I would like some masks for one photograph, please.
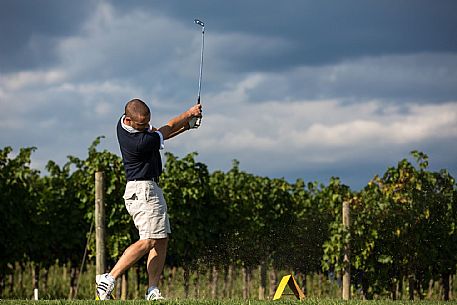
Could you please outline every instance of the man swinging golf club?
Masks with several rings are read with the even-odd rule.
[[[96,291],[98,299],[103,300],[110,299],[114,286],[115,280],[143,256],[148,254],[147,263],[147,270],[149,282],[149,287],[145,296],[147,300],[158,300],[163,299],[157,286],[163,269],[167,250],[168,236],[171,232],[167,211],[167,206],[161,189],[159,185],[159,178],[162,172],[162,163],[159,149],[164,149],[164,141],[192,128],[199,128],[202,118],[200,99],[202,76],[204,40],[204,23],[196,18],[194,22],[202,28],[202,43],[199,75],[197,103],[186,111],[171,120],[165,125],[158,129],[154,128],[149,124],[151,116],[150,108],[140,99],[133,99],[126,104],[124,113],[117,125],[117,134],[128,183],[123,196],[127,210],[133,218],[135,225],[139,231],[140,240],[129,246],[114,267],[110,272],[96,276],[97,287]]]
[[[161,127],[157,129],[150,125],[151,112],[148,106],[139,99],[132,99],[125,105],[125,113],[117,123],[117,134],[126,175],[127,183],[123,198],[128,212],[133,218],[135,225],[139,231],[140,240],[130,245],[110,272],[96,276],[97,292],[98,299],[103,300],[110,299],[116,279],[143,256],[147,254],[147,270],[149,282],[149,287],[145,296],[147,300],[158,300],[163,299],[157,286],[163,269],[167,250],[168,236],[171,232],[167,210],[167,206],[161,189],[159,185],[159,178],[162,172],[162,163],[159,149],[164,149],[164,141],[192,128],[196,128],[196,120],[201,117],[201,104],[196,104]]]

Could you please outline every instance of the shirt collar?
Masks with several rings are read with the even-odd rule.
[[[121,118],[121,125],[123,129],[130,133],[134,133],[143,132],[143,131],[138,130],[128,125],[124,124],[124,120],[125,116],[124,114]],[[149,130],[153,129],[152,128],[151,124],[149,127]]]
[[[123,123],[125,116],[124,114],[121,118],[121,125],[123,129],[130,133],[134,133],[143,132],[125,124]],[[160,140],[160,149],[164,149],[164,141],[162,133],[158,130],[154,131],[159,134]],[[153,127],[154,126],[150,125],[148,131],[152,133]]]

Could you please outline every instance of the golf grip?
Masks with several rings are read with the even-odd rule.
[[[195,124],[197,127],[201,125],[201,117],[200,117],[198,118],[197,119]],[[197,104],[200,104],[200,96],[199,97],[198,95]]]

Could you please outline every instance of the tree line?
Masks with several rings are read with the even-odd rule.
[[[411,154],[412,161],[403,158],[395,167],[389,167],[384,174],[373,177],[361,191],[354,191],[333,176],[327,184],[297,180],[291,183],[283,179],[261,177],[241,170],[238,162],[234,160],[230,170],[210,172],[205,164],[197,161],[197,153],[192,153],[182,158],[166,152],[166,161],[160,183],[168,204],[172,229],[166,266],[183,268],[186,294],[189,290],[190,274],[204,268],[227,275],[233,267],[242,268],[245,280],[248,284],[253,271],[260,270],[260,288],[267,286],[267,270],[285,270],[293,272],[305,281],[307,275],[324,273],[338,277],[345,266],[342,258],[345,246],[350,245],[351,284],[366,300],[381,295],[397,298],[407,290],[411,299],[417,296],[424,298],[434,284],[442,285],[443,299],[449,299],[450,280],[456,272],[457,258],[457,185],[453,177],[444,169],[437,172],[428,170],[428,155],[414,150]],[[138,238],[136,230],[124,206],[123,195],[125,179],[121,158],[112,152],[96,150],[102,137],[98,137],[89,147],[87,158],[68,157],[68,162],[61,166],[50,160],[46,166],[46,176],[31,167],[31,156],[35,148],[23,148],[13,157],[10,146],[0,150],[0,191],[2,195],[0,207],[0,299],[7,275],[29,263],[33,263],[35,276],[57,263],[71,266],[73,294],[86,243],[90,261],[95,259],[95,241],[91,233],[94,217],[95,171],[103,171],[105,176],[105,191],[108,265],[113,265],[127,246]],[[343,227],[341,213],[343,202],[349,202],[352,223],[349,229]]]

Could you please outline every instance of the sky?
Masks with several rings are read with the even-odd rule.
[[[203,118],[201,127],[165,142],[165,150],[181,157],[191,152],[198,152],[197,160],[206,164],[210,171],[231,169],[233,159],[239,160],[241,170],[257,175],[294,181],[299,178],[327,184],[331,176],[339,177],[343,183],[357,190],[404,158],[411,159],[410,152],[416,149],[429,155],[430,170],[446,169],[457,178],[457,2],[453,0],[432,1],[414,0],[361,0],[333,1],[289,0],[283,1],[261,0],[115,1],[1,0],[0,6],[0,148],[11,146],[15,155],[21,147],[38,147],[32,156],[32,166],[45,173],[45,165],[50,159],[63,166],[69,155],[86,158],[88,147],[97,136],[106,136],[98,147],[120,155],[115,129],[126,102],[133,98],[141,98],[151,107],[151,123],[158,128],[196,102],[202,36],[200,27],[192,22],[196,17],[205,22],[205,45],[202,90]]]

